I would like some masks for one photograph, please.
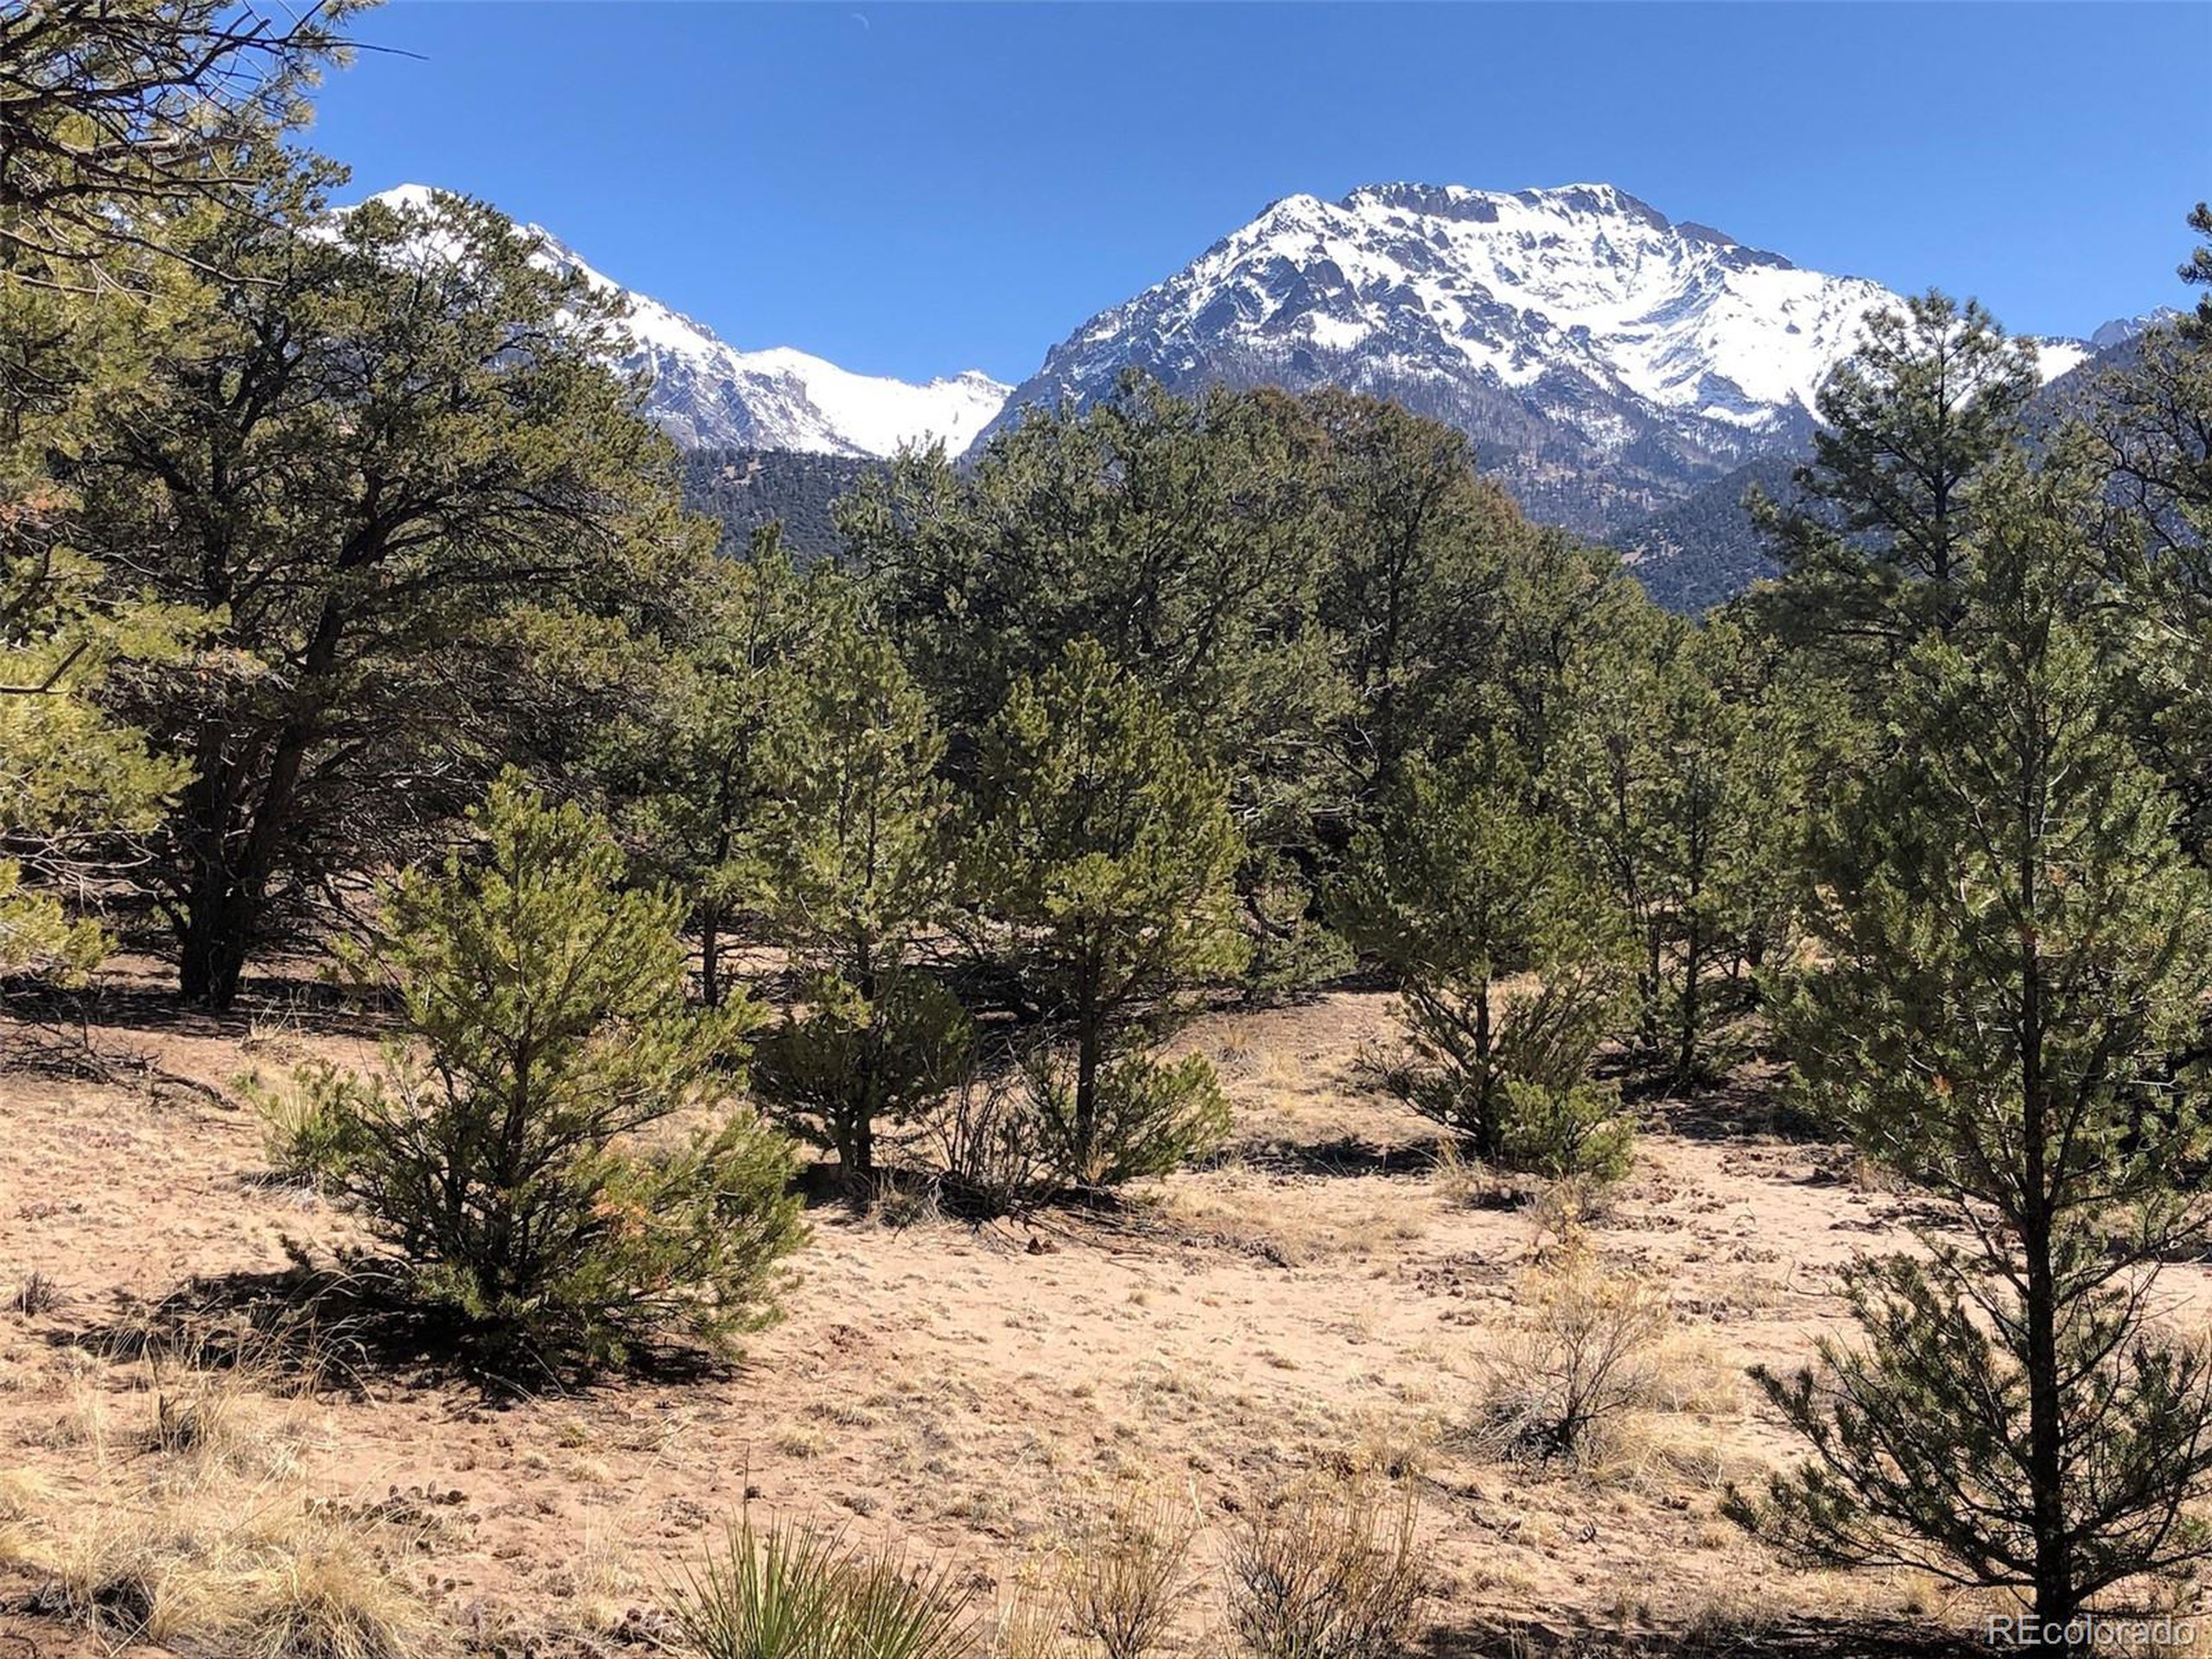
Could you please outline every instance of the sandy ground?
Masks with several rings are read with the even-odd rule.
[[[1217,1162],[1142,1189],[1124,1213],[976,1229],[950,1220],[817,1211],[782,1324],[753,1339],[734,1369],[494,1402],[475,1389],[386,1370],[346,1374],[288,1410],[289,1472],[339,1499],[417,1506],[429,1519],[395,1569],[429,1590],[443,1618],[487,1651],[550,1652],[614,1640],[739,1507],[820,1520],[958,1559],[986,1602],[1051,1580],[1056,1554],[1129,1483],[1185,1498],[1203,1517],[1192,1571],[1214,1579],[1222,1529],[1242,1508],[1313,1478],[1375,1471],[1418,1486],[1433,1652],[1776,1651],[1834,1620],[1855,1632],[1821,1651],[1902,1652],[1908,1625],[1961,1624],[1979,1607],[1912,1577],[1790,1573],[1719,1515],[1727,1483],[1753,1484],[1793,1450],[1742,1375],[1751,1363],[1794,1366],[1840,1315],[1834,1271],[1854,1252],[1901,1243],[1911,1202],[1859,1179],[1844,1152],[1770,1134],[1757,1077],[1696,1102],[1649,1106],[1635,1173],[1588,1233],[1608,1270],[1649,1276],[1672,1306],[1674,1394],[1599,1470],[1559,1470],[1488,1459],[1462,1435],[1491,1358],[1515,1332],[1529,1265],[1554,1240],[1556,1205],[1499,1203],[1435,1167],[1426,1125],[1360,1086],[1359,1052],[1390,1029],[1384,998],[1340,994],[1295,1008],[1211,1019],[1185,1040],[1215,1057],[1239,1113],[1235,1143]],[[35,1316],[0,1311],[0,1466],[37,1495],[32,1525],[95,1501],[120,1456],[99,1425],[123,1421],[149,1386],[144,1363],[100,1351],[101,1336],[202,1276],[279,1269],[289,1242],[327,1250],[351,1224],[314,1195],[264,1180],[258,1124],[231,1087],[242,1069],[278,1071],[308,1053],[363,1061],[373,1039],[355,1016],[258,1011],[219,1022],[168,1014],[152,999],[121,996],[92,1035],[111,1076],[74,1079],[24,1061],[31,1033],[0,1031],[16,1059],[0,1081],[0,1290],[35,1271],[60,1287],[60,1306]],[[0,1613],[0,1654],[92,1651],[50,1621]],[[1184,1651],[1224,1653],[1217,1597],[1202,1585],[1182,1612]]]

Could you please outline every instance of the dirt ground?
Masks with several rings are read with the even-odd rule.
[[[753,1338],[734,1368],[494,1402],[473,1387],[343,1364],[273,1420],[271,1472],[340,1503],[402,1509],[421,1518],[394,1569],[430,1597],[443,1624],[486,1650],[524,1654],[603,1646],[649,1629],[672,1576],[741,1509],[823,1521],[963,1565],[985,1605],[1052,1580],[1058,1554],[1128,1488],[1172,1494],[1202,1516],[1179,1630],[1185,1652],[1224,1652],[1213,1567],[1235,1515],[1296,1483],[1370,1473],[1417,1490],[1433,1652],[1748,1651],[1903,1652],[1920,1633],[1961,1630],[1986,1606],[1912,1575],[1821,1576],[1787,1571],[1719,1515],[1722,1494],[1793,1454],[1744,1370],[1800,1364],[1840,1315],[1834,1274],[1853,1253],[1900,1243],[1913,1202],[1860,1178],[1844,1151],[1774,1135],[1758,1075],[1694,1102],[1647,1103],[1635,1173],[1586,1230],[1606,1271],[1645,1277],[1671,1308],[1668,1395],[1598,1467],[1558,1468],[1487,1456],[1464,1432],[1492,1363],[1524,1321],[1527,1277],[1563,1224],[1557,1202],[1510,1200],[1437,1160],[1424,1123],[1361,1085],[1359,1053],[1390,1029],[1385,998],[1346,993],[1294,1008],[1210,1018],[1185,1039],[1215,1058],[1239,1115],[1232,1147],[1208,1166],[1143,1187],[1123,1212],[975,1228],[909,1205],[866,1217],[817,1209],[780,1325]],[[291,1248],[327,1250],[351,1224],[314,1194],[265,1179],[258,1122],[232,1086],[242,1070],[276,1073],[308,1054],[365,1063],[373,1040],[355,1016],[263,1007],[220,1021],[178,1015],[125,982],[87,1033],[108,1075],[70,1076],[25,1027],[0,1031],[0,1293],[36,1274],[59,1292],[51,1308],[0,1312],[0,1459],[19,1528],[50,1528],[110,1499],[136,1443],[124,1430],[159,1380],[114,1336],[140,1308],[212,1277],[278,1271]],[[39,1586],[22,1572],[1,1580],[0,1656],[99,1651],[32,1608]]]

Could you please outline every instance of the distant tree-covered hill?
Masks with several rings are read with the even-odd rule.
[[[1694,614],[1742,591],[1753,582],[1775,574],[1776,567],[1743,504],[1748,491],[1755,486],[1772,496],[1786,499],[1797,456],[1778,455],[1758,459],[1700,488],[1686,499],[1653,514],[1611,539],[1632,573],[1656,602],[1675,612]]]
[[[725,553],[741,553],[753,528],[774,519],[783,522],[785,544],[801,563],[835,554],[840,544],[831,511],[832,504],[882,462],[871,459],[780,451],[733,448],[702,448],[685,451],[684,496],[690,507],[721,523]]]

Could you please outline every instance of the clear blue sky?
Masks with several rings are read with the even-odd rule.
[[[2017,332],[2071,333],[2182,296],[2171,271],[2190,245],[2182,217],[2212,184],[2212,4],[2158,4],[934,5],[842,0],[811,5],[393,0],[354,30],[373,50],[327,86],[311,143],[353,168],[357,194],[411,180],[467,191],[553,230],[606,272],[702,320],[741,347],[793,345],[861,372],[922,378],[976,366],[1017,380],[1086,316],[1165,276],[1277,196],[1402,178],[1503,189],[1600,180],[1815,268],[1981,296]]]

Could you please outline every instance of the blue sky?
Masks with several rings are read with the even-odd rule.
[[[603,271],[699,318],[740,347],[794,345],[859,371],[918,378],[976,366],[1017,380],[1085,317],[1163,277],[1278,196],[1402,178],[1502,189],[1600,180],[1815,268],[1980,296],[2017,332],[2069,333],[2182,296],[2171,270],[2187,250],[2186,208],[2212,191],[2212,4],[1233,4],[599,3],[525,0],[393,0],[353,31],[372,49],[327,86],[310,143],[353,168],[357,194],[409,180],[468,191],[553,230]]]

